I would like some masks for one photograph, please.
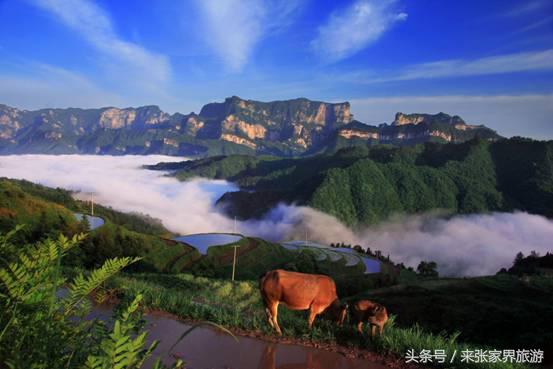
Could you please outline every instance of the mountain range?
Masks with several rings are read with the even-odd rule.
[[[370,144],[392,144],[401,146],[430,141],[441,142],[463,142],[476,137],[493,140],[501,137],[494,131],[484,126],[467,124],[462,118],[442,113],[432,114],[409,114],[397,113],[392,124],[368,125],[354,119],[348,102],[338,103],[327,103],[300,98],[282,101],[264,102],[242,99],[233,95],[221,103],[210,103],[203,106],[199,114],[168,114],[155,105],[135,108],[115,108],[81,109],[77,108],[57,109],[23,110],[0,104],[0,154],[42,153],[47,154],[107,154],[112,155],[141,154],[189,155],[208,156],[226,154],[269,154],[279,156],[292,156],[337,150],[342,147]]]

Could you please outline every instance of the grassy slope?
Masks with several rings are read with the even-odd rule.
[[[11,186],[17,188],[32,197],[55,204],[59,205],[71,211],[76,212],[88,213],[90,210],[89,203],[74,199],[70,191],[59,188],[52,188],[37,184],[24,180],[20,180],[0,178],[3,183],[10,183]],[[95,204],[94,208],[96,215],[130,230],[155,235],[170,235],[169,231],[165,229],[159,220],[151,218],[146,215],[120,212],[109,207],[102,206],[101,204]]]
[[[499,276],[462,279],[444,279],[420,281],[364,292],[354,298],[368,298],[382,303],[387,306],[390,312],[396,315],[398,326],[409,327],[415,322],[427,330],[438,333],[444,330],[451,333],[457,331],[461,332],[459,339],[463,341],[482,344],[501,349],[530,348],[548,349],[551,355],[553,348],[553,279],[545,277],[532,277],[525,281],[511,275],[497,275]]]
[[[172,270],[172,261],[195,252],[194,248],[178,243],[167,242],[159,237],[170,233],[160,225],[151,219],[142,216],[122,213],[97,204],[95,214],[105,219],[105,225],[89,233],[79,252],[69,255],[68,259],[71,263],[88,267],[101,264],[105,259],[118,256],[141,256],[145,258],[135,267],[139,269],[164,272]],[[73,215],[73,211],[86,212],[86,204],[73,199],[68,191],[60,189],[54,189],[24,181],[0,179],[0,232],[7,231],[19,224],[25,224],[25,229],[17,234],[22,243],[35,241],[50,236],[56,237],[58,233],[73,234],[85,231]]]
[[[49,233],[53,229],[62,229],[67,230],[76,229],[77,222],[71,211],[63,206],[33,195],[25,191],[16,183],[12,181],[4,179],[0,179],[0,230],[9,230],[19,224],[25,224],[25,229],[21,232],[20,236],[28,240],[33,239],[39,236],[44,236],[44,233]]]

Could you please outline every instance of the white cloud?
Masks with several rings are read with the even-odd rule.
[[[396,112],[401,111],[407,113],[413,112],[426,113],[437,113],[441,111],[454,115],[459,115],[469,123],[478,124],[483,124],[498,131],[499,134],[506,136],[513,136],[517,135],[542,139],[553,139],[553,125],[551,119],[553,115],[553,94],[533,94],[531,95],[462,96],[464,95],[375,97],[356,99],[351,99],[352,110],[357,119],[369,123],[391,122]]]
[[[150,91],[158,91],[168,80],[170,76],[170,66],[166,56],[151,52],[136,44],[121,39],[116,33],[109,14],[92,2],[87,0],[30,0],[36,5],[54,15],[58,20],[84,37],[103,57],[101,64],[114,79],[123,81],[125,84],[135,86]]]
[[[398,13],[395,9],[396,0],[357,0],[347,8],[338,10],[332,14],[326,24],[322,25],[318,30],[318,37],[311,42],[312,49],[326,60],[335,61],[348,57],[356,53],[371,43],[376,41],[395,23],[399,21],[403,21],[407,19],[407,13],[402,12]]]
[[[400,260],[409,266],[416,267],[421,260],[435,260],[441,274],[451,276],[470,276],[493,275],[503,267],[510,267],[516,253],[521,250],[527,256],[533,249],[542,255],[553,250],[550,240],[553,235],[553,222],[545,217],[521,212],[513,213],[492,213],[455,216],[447,219],[424,216],[414,216],[387,222],[361,232],[360,239],[370,243],[372,248],[380,249],[391,255],[392,259]]]
[[[462,59],[454,59],[431,62],[412,65],[396,72],[388,77],[361,80],[357,80],[366,83],[375,83],[391,81],[397,81],[425,79],[469,76],[488,75],[541,70],[553,70],[553,49],[547,49],[547,50],[509,54],[493,56],[470,60]]]
[[[442,274],[462,276],[493,274],[503,267],[509,267],[516,253],[520,251],[526,254],[533,250],[543,253],[552,251],[553,222],[541,216],[524,213],[495,213],[459,216],[443,219],[431,214],[395,218],[376,226],[354,230],[350,229],[333,217],[310,208],[285,205],[278,205],[264,219],[238,222],[238,230],[246,235],[263,237],[274,241],[296,239],[303,240],[307,231],[310,240],[324,243],[337,242],[356,243],[389,253],[393,260],[415,267],[422,260],[436,260]],[[0,171],[2,176],[25,179],[55,187],[59,187],[95,193],[95,201],[121,210],[145,213],[162,220],[165,226],[174,231],[183,233],[214,232],[232,232],[234,222],[219,211],[213,204],[224,191],[233,191],[237,188],[228,182],[198,179],[182,183],[173,178],[164,176],[164,172],[143,170],[140,165],[155,163],[159,161],[176,161],[182,158],[155,156],[98,156],[76,155],[53,156],[45,155],[0,156]]]
[[[247,62],[256,45],[263,37],[288,25],[292,20],[294,15],[301,6],[301,2],[297,0],[282,1],[276,0],[197,0],[198,6],[205,31],[206,40],[215,53],[222,59],[229,69],[236,72],[241,70]]]

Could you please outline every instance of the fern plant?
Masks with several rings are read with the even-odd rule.
[[[136,335],[132,335],[135,329],[136,323],[131,316],[138,311],[140,301],[142,300],[142,295],[138,294],[129,306],[124,310],[120,319],[116,320],[112,331],[100,330],[101,341],[96,354],[89,354],[84,369],[110,369],[141,368],[146,360],[157,346],[157,341],[152,342],[147,349],[145,349],[147,332],[143,332]],[[154,369],[164,367],[158,358],[153,367]],[[179,360],[175,363],[175,367],[182,367],[183,362]]]
[[[114,324],[112,330],[98,328],[103,325],[94,319],[86,319],[91,310],[90,294],[94,292],[99,297],[105,296],[102,287],[105,281],[140,258],[110,258],[102,267],[87,274],[80,274],[70,283],[62,275],[61,258],[84,239],[85,235],[77,235],[71,238],[61,235],[55,240],[48,240],[32,245],[14,245],[9,241],[22,227],[18,228],[0,237],[0,366],[13,369],[72,368],[120,368],[135,369],[140,368],[156,347],[156,341],[145,349],[147,332],[136,334],[136,321],[130,317],[137,314],[141,297],[137,296]],[[179,360],[173,367],[181,368],[183,364]],[[155,368],[163,368],[161,362],[157,361]]]

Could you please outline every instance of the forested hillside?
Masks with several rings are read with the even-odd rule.
[[[142,215],[122,213],[99,205],[95,205],[95,215],[102,217],[106,223],[97,229],[90,231],[88,221],[78,221],[73,213],[87,213],[89,209],[86,203],[73,199],[68,191],[61,189],[53,189],[25,181],[0,178],[0,233],[5,233],[19,225],[24,225],[22,229],[14,235],[14,240],[22,244],[35,242],[50,237],[56,237],[60,233],[70,236],[86,231],[88,235],[82,242],[79,250],[69,254],[65,261],[69,265],[91,268],[100,265],[109,258],[127,256],[140,256],[145,258],[130,268],[145,271],[165,271],[174,257],[193,252],[190,247],[175,243],[168,244],[159,236],[167,236],[171,234],[157,221]]]
[[[455,213],[473,213],[487,211],[504,211],[521,210],[552,217],[553,213],[553,141],[536,141],[518,138],[493,142],[477,139],[459,144],[445,144],[427,143],[413,147],[363,146],[344,148],[334,153],[295,159],[278,159],[273,157],[223,156],[178,163],[161,163],[148,169],[172,169],[176,177],[182,180],[197,176],[234,181],[241,187],[241,191],[224,194],[219,202],[225,204],[228,212],[243,218],[258,217],[280,201],[308,205],[335,216],[349,225],[376,223],[395,213],[416,213],[436,209],[443,209]]]

